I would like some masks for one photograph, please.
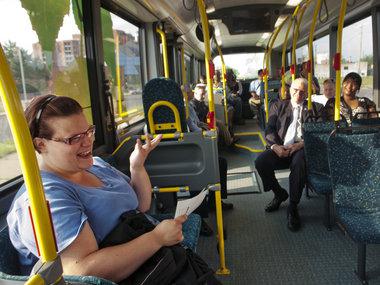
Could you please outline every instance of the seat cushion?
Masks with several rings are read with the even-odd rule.
[[[187,219],[182,228],[184,239],[181,244],[191,249],[196,252],[196,248],[198,241],[200,233],[201,225],[201,217],[197,214],[190,214]],[[160,214],[158,215],[154,215],[154,216],[157,220],[161,221],[165,219],[172,219],[174,215],[170,214]]]
[[[327,175],[322,173],[317,173],[313,172],[315,173],[308,173],[308,182],[316,193],[321,194],[328,194],[332,193],[332,189],[331,180],[330,176]]]
[[[7,227],[0,232],[0,272],[7,273],[5,274],[15,275],[19,274],[20,270],[18,256],[18,254],[16,250],[13,246],[10,240],[9,236],[8,227]]]
[[[367,213],[359,212],[352,208],[342,207],[336,206],[336,215],[339,220],[343,223],[346,230],[349,235],[354,241],[362,243],[371,244],[380,244],[380,211]]]

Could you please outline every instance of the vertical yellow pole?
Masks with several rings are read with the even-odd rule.
[[[295,28],[293,40],[292,51],[292,64],[291,68],[292,72],[292,81],[294,81],[296,77],[297,70],[296,61],[296,51],[297,43],[299,35],[299,28],[302,21],[303,16],[305,11],[307,7],[311,2],[311,0],[308,0],[305,5],[302,6],[299,16],[297,19],[297,22]]]
[[[269,118],[269,111],[268,92],[268,85],[269,67],[269,63],[273,46],[276,39],[285,22],[287,21],[290,16],[287,16],[287,17],[276,29],[274,33],[271,42],[269,39],[269,47],[265,55],[266,69],[265,67],[264,78],[265,100],[265,102],[266,122],[268,122]]]
[[[39,170],[31,137],[24,114],[19,95],[1,45],[0,46],[0,94],[10,125],[20,162],[30,203],[31,210],[35,228],[36,239],[38,244],[42,262],[47,262],[55,260],[57,256],[55,245],[53,229],[52,228]]]
[[[210,118],[213,120],[213,124],[212,129],[215,129],[215,113],[214,100],[213,87],[212,80],[210,74],[210,64],[211,56],[210,41],[208,21],[204,3],[203,0],[197,0],[198,7],[201,18],[201,21],[204,39],[205,55],[205,63],[206,71],[207,85],[209,105],[209,112],[213,117]]]
[[[205,52],[205,61],[207,81],[208,90],[209,108],[210,118],[212,121],[212,129],[215,129],[215,117],[214,98],[212,81],[210,76],[209,63],[211,59],[210,42],[208,23],[208,21],[204,3],[203,0],[197,0],[198,9],[200,14],[203,33]],[[231,272],[226,268],[225,259],[224,237],[223,228],[223,221],[221,201],[221,195],[220,191],[215,191],[216,214],[217,218],[218,237],[219,247],[220,267],[217,271],[217,274],[222,274],[226,275]]]
[[[164,31],[157,27],[156,29],[157,33],[159,33],[161,37],[162,46],[163,58],[164,70],[164,74],[165,78],[169,78],[169,67],[168,63],[167,46],[166,36],[164,32]]]
[[[335,122],[340,120],[340,110],[341,76],[341,62],[342,40],[342,33],[344,22],[344,18],[346,13],[347,1],[348,0],[342,0],[341,3],[339,19],[338,23],[337,38],[337,49],[336,54],[334,58],[334,68],[336,72],[336,90],[335,99],[334,118]]]
[[[298,4],[293,13],[291,20],[289,18],[289,21],[282,48],[282,58],[281,77],[281,97],[283,100],[286,99],[285,94],[285,69],[286,55],[286,51],[289,33],[292,25],[294,21],[297,16],[298,11],[300,6]]]
[[[270,38],[267,46],[265,51],[264,58],[264,62],[263,67],[264,65],[263,72],[264,90],[264,108],[266,117],[265,121],[268,122],[269,117],[268,100],[268,77],[267,68],[268,64],[267,60],[269,48],[269,44],[271,40],[271,38]]]
[[[115,34],[115,42],[116,66],[116,78],[118,93],[118,114],[121,118],[122,114],[122,95],[123,97],[121,83],[120,64],[120,60],[119,43],[119,36],[117,32]]]
[[[317,0],[316,7],[315,5],[313,17],[309,35],[308,52],[308,110],[311,110],[312,106],[311,97],[312,93],[313,73],[313,41],[314,33],[318,15],[322,2],[322,0]]]
[[[225,124],[227,128],[229,127],[228,123],[229,119],[228,121],[227,103],[226,86],[226,77],[225,79],[226,72],[226,68],[223,56],[221,49],[216,40],[215,41],[215,42],[219,55],[221,59],[222,65],[222,80],[223,88],[224,108],[225,120]]]
[[[181,54],[181,69],[182,85],[184,86],[187,82],[186,74],[185,61],[184,52],[184,48],[182,45],[180,50]],[[188,97],[186,92],[182,91],[184,98],[185,106],[186,120],[189,116],[188,101]]]

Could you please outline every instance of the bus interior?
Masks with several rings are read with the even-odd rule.
[[[363,79],[358,97],[367,97],[380,108],[380,1],[374,0],[176,0],[65,0],[60,1],[0,0],[0,46],[7,61],[0,69],[9,76],[0,78],[0,83],[7,84],[7,79],[15,82],[17,99],[24,109],[35,96],[52,94],[72,97],[80,103],[88,121],[96,126],[94,155],[102,157],[125,173],[129,172],[128,158],[138,137],[143,138],[147,130],[154,135],[166,128],[163,140],[147,162],[146,168],[152,180],[153,192],[152,212],[172,212],[178,199],[187,199],[191,190],[199,191],[205,188],[216,192],[216,205],[205,220],[211,228],[211,236],[197,236],[196,252],[215,270],[221,284],[380,284],[380,189],[379,118],[352,134],[363,137],[361,143],[349,142],[357,148],[343,150],[343,145],[334,146],[334,134],[346,136],[337,130],[339,114],[324,133],[320,130],[316,133],[305,128],[305,145],[307,172],[320,174],[322,162],[330,165],[331,176],[341,177],[344,168],[357,184],[329,182],[330,194],[322,193],[308,180],[298,207],[302,221],[302,228],[294,233],[287,228],[286,201],[275,213],[264,212],[265,205],[273,198],[273,193],[266,192],[255,166],[256,158],[266,150],[265,131],[271,106],[277,101],[285,100],[284,89],[300,76],[302,65],[307,64],[309,84],[315,76],[323,95],[324,80],[333,79],[339,98],[343,77],[353,71]],[[26,130],[13,128],[9,118],[20,114],[9,114],[6,104],[7,88],[1,87],[2,100],[0,111],[0,231],[7,228],[6,215],[16,193],[25,180],[20,149],[14,138],[16,133]],[[209,111],[207,119],[211,130],[197,134],[186,132],[187,100],[180,96],[175,122],[154,122],[152,107],[154,100],[165,100],[179,93],[183,96],[184,85],[195,90],[201,76],[205,76]],[[341,222],[334,211],[342,196],[336,195],[339,187],[348,188],[352,200],[361,201],[371,209],[371,223],[360,229],[358,235],[368,237],[368,242],[353,237],[348,226],[361,224],[361,217]],[[227,110],[227,77],[232,75],[240,87],[238,92],[242,105],[242,121],[232,121]],[[224,202],[233,204],[233,209],[224,210],[219,193],[218,155],[227,160],[227,198]],[[250,107],[251,83],[258,78],[259,69],[263,71],[263,94],[256,114]],[[219,121],[236,137],[231,146],[216,143],[215,120]],[[29,277],[18,279],[4,269],[12,261],[0,260],[0,284],[25,283]],[[289,190],[289,169],[278,169],[275,173],[282,188]],[[217,72],[220,76],[220,87],[213,86],[212,79]],[[364,169],[353,168],[353,160]],[[86,280],[92,284],[111,284]],[[360,155],[368,155],[367,160],[361,160]],[[163,91],[166,86],[175,91]]]

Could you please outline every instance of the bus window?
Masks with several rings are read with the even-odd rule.
[[[89,88],[87,73],[86,57],[84,43],[81,5],[75,5],[67,1],[57,1],[43,2],[46,4],[36,5],[32,1],[3,0],[0,12],[0,42],[3,48],[24,107],[34,97],[50,93],[58,95],[71,97],[80,102],[89,121],[92,122]],[[1,104],[0,113],[1,124],[0,133],[0,183],[20,174],[21,172],[9,130],[8,123]]]
[[[329,49],[329,35],[328,35],[314,41],[313,44],[314,67],[314,75],[318,80],[321,87],[322,85],[324,80],[330,77],[329,68],[330,70]]]
[[[298,65],[308,60],[308,48],[307,44],[296,49],[296,64]]]
[[[21,169],[16,151],[11,132],[6,115],[4,111],[3,105],[1,101],[0,102],[0,162],[0,185],[13,178],[21,174]]]
[[[141,61],[140,58],[139,33],[139,28],[105,9],[101,8],[102,29],[104,56],[106,71],[106,76],[110,79],[112,88],[113,100],[116,120],[126,119],[129,125],[143,118],[142,95]]]
[[[257,77],[258,70],[262,68],[262,65],[264,57],[264,53],[249,53],[244,54],[237,54],[225,55],[223,56],[225,64],[227,69],[233,69],[235,74],[238,79],[252,79]],[[216,56],[214,60],[215,68],[221,70],[222,68],[220,56]]]
[[[342,78],[350,72],[356,72],[362,76],[362,85],[360,91],[359,96],[366,97],[373,100],[373,48],[372,17],[370,16],[343,28],[342,45]]]

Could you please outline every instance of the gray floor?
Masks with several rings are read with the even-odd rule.
[[[332,231],[327,231],[322,222],[323,212],[323,198],[312,193],[311,199],[302,198],[299,208],[303,226],[299,232],[295,233],[290,232],[286,226],[286,202],[282,205],[278,212],[267,213],[262,209],[272,198],[272,193],[262,193],[261,188],[253,175],[245,174],[230,174],[228,178],[229,193],[249,191],[256,193],[240,195],[229,195],[228,202],[234,203],[234,210],[224,213],[224,223],[227,229],[227,239],[225,243],[227,269],[231,269],[231,275],[219,277],[223,284],[360,284],[354,272],[356,267],[357,251],[356,246],[336,225]],[[221,154],[229,160],[229,173],[248,172],[254,171],[252,166],[256,155],[243,150],[234,150]],[[369,284],[380,284],[380,245],[369,245],[367,252],[367,271],[369,278]],[[215,236],[211,237],[201,237],[198,246],[198,252],[214,269],[218,268],[217,242]],[[283,187],[288,188],[287,173],[283,171],[276,174]],[[215,217],[212,213],[207,221],[216,230]]]

